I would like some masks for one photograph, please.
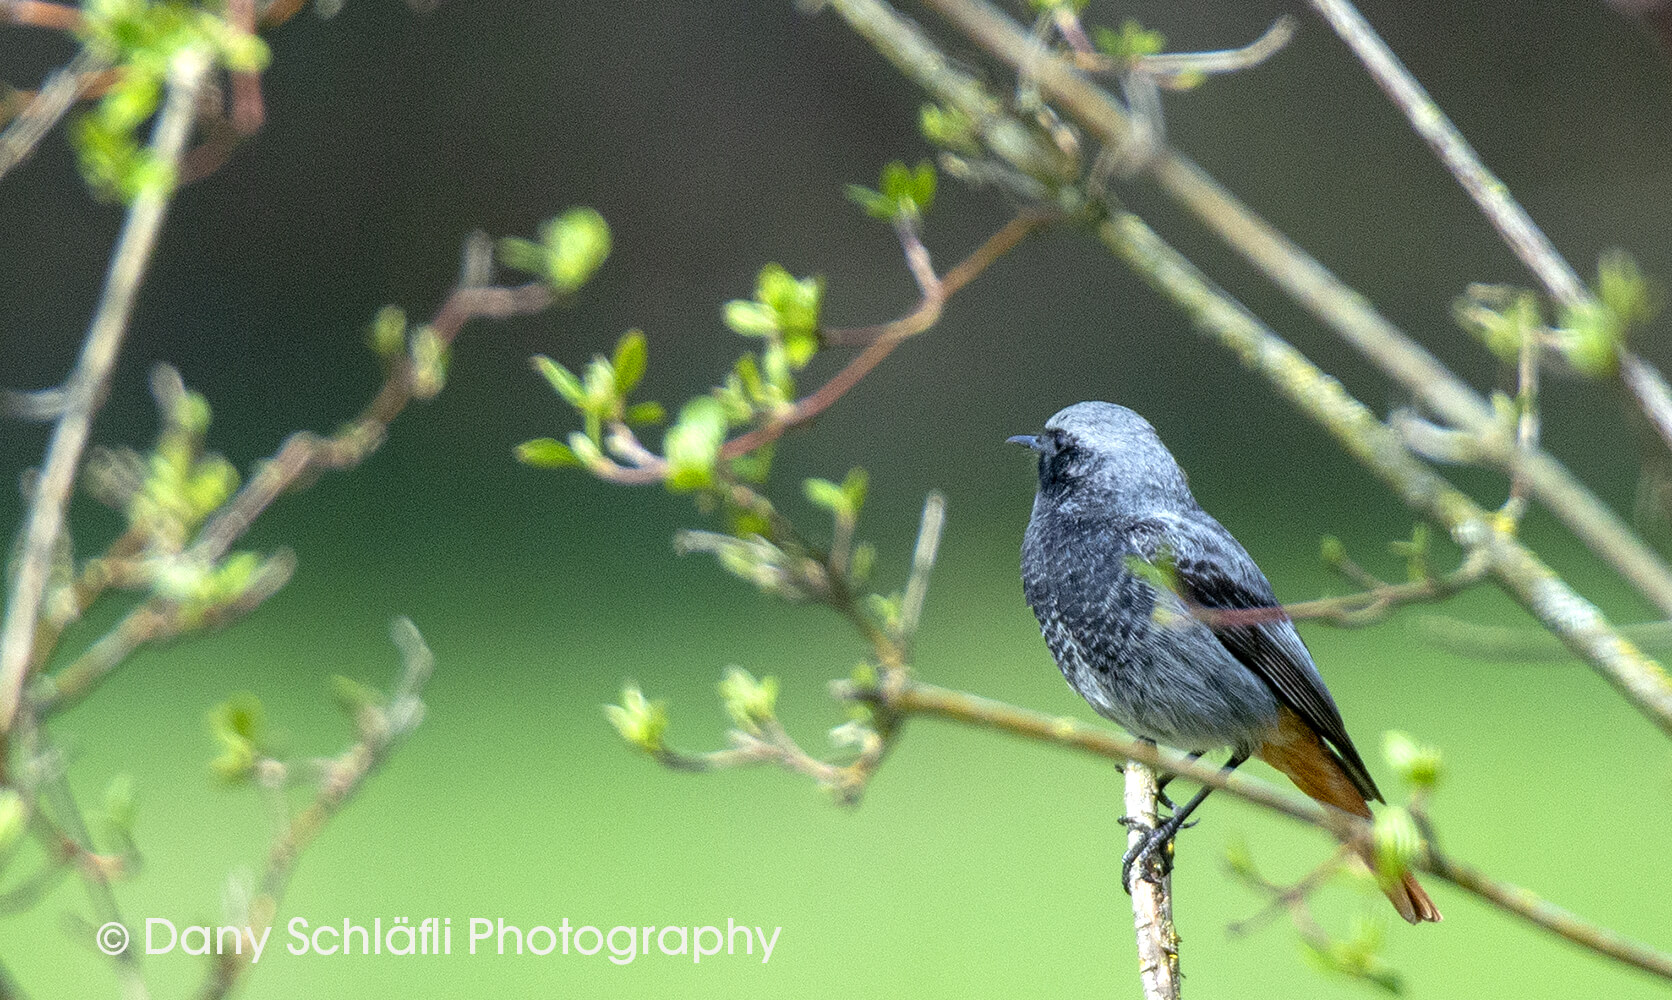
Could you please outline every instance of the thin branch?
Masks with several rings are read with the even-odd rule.
[[[1638,401],[1641,409],[1663,442],[1672,449],[1672,389],[1658,370],[1631,351],[1621,350],[1619,359],[1622,380]]]
[[[44,719],[70,708],[92,693],[110,674],[140,648],[166,642],[193,630],[221,628],[248,615],[286,584],[295,570],[295,557],[286,550],[271,557],[233,602],[195,611],[172,601],[154,597],[139,604],[70,663],[54,673],[39,678],[29,687],[28,704],[38,718]]]
[[[825,331],[825,340],[833,344],[866,344],[866,348],[820,388],[760,427],[726,442],[721,451],[722,459],[736,458],[772,442],[790,430],[814,419],[846,394],[907,339],[932,327],[939,320],[945,301],[1048,220],[1049,216],[1025,210],[996,232],[965,260],[938,280],[928,269],[926,252],[922,253],[922,264],[913,263],[913,272],[924,292],[919,303],[909,314],[881,326]],[[922,250],[910,230],[901,230],[909,262],[913,259],[913,249]]]
[[[56,424],[42,472],[35,483],[23,545],[0,638],[0,743],[13,728],[32,661],[34,635],[47,585],[51,562],[62,531],[66,504],[91,428],[93,417],[105,398],[111,373],[148,263],[172,197],[172,185],[149,185],[134,198],[113,255],[103,295],[86,335],[80,359],[67,384],[67,408]],[[189,48],[175,57],[170,73],[168,95],[151,141],[151,154],[159,162],[176,168],[188,136],[201,85],[210,66],[205,53]]]
[[[1325,19],[1359,59],[1371,76],[1406,117],[1484,214],[1509,247],[1535,275],[1559,304],[1575,307],[1591,298],[1582,281],[1499,179],[1481,162],[1478,154],[1349,0],[1308,0],[1312,7]]]
[[[13,23],[72,33],[80,29],[84,21],[81,10],[76,6],[42,0],[0,0],[0,23]]]
[[[368,716],[362,711],[357,741],[339,755],[326,761],[313,801],[286,820],[270,848],[256,896],[250,900],[244,933],[256,939],[272,926],[290,880],[303,853],[318,838],[333,817],[358,794],[366,782],[421,722],[423,715],[422,691],[434,668],[433,657],[410,619],[400,618],[392,627],[392,638],[402,653],[403,672],[392,694]],[[224,956],[214,964],[209,978],[198,993],[200,1000],[218,1000],[232,993],[249,967],[242,955]]]
[[[1517,663],[1570,661],[1575,654],[1556,637],[1544,630],[1527,627],[1492,625],[1439,615],[1420,617],[1416,625],[1427,641],[1459,657]],[[1619,631],[1624,639],[1649,651],[1663,653],[1672,652],[1672,622],[1647,622],[1620,626]]]
[[[1576,272],[1512,195],[1506,185],[1486,168],[1476,152],[1350,0],[1308,0],[1353,51],[1394,104],[1403,111],[1414,129],[1429,145],[1504,240],[1560,305],[1571,308],[1591,302],[1594,298]],[[1630,350],[1619,349],[1620,376],[1664,442],[1672,449],[1672,391],[1661,374]]]
[[[1497,519],[1411,454],[1397,434],[1343,387],[1216,286],[1136,216],[1121,212],[1098,228],[1104,243],[1192,317],[1200,331],[1236,354],[1243,364],[1267,379],[1290,402],[1333,435],[1347,453],[1355,457],[1392,488],[1407,505],[1447,530],[1464,549],[1482,548],[1499,585],[1592,666],[1665,733],[1672,734],[1672,680],[1663,668],[1624,639],[1594,605],[1582,598],[1532,552],[1497,525]]]
[[[1134,873],[1131,883],[1131,903],[1144,1000],[1178,1000],[1180,989],[1179,937],[1173,921],[1171,870],[1158,851],[1152,851],[1144,860],[1141,870]],[[1157,807],[1158,788],[1155,771],[1142,763],[1128,762],[1124,767],[1124,800],[1128,850],[1136,849],[1158,824]]]
[[[1292,885],[1281,885],[1268,880],[1250,867],[1231,865],[1230,869],[1233,874],[1246,883],[1269,894],[1271,898],[1265,907],[1250,916],[1227,925],[1227,933],[1234,937],[1246,935],[1284,911],[1292,912],[1305,907],[1306,900],[1357,855],[1346,845],[1341,845],[1331,856],[1318,864],[1301,879]]]
[[[929,579],[936,561],[946,517],[946,499],[939,493],[931,493],[925,501],[913,554],[911,570],[901,606],[901,633],[905,636],[913,636],[918,628],[927,594]]]
[[[1316,620],[1344,628],[1359,628],[1381,621],[1396,607],[1413,603],[1430,603],[1444,600],[1480,582],[1489,574],[1491,567],[1487,551],[1477,548],[1470,551],[1463,564],[1450,573],[1396,584],[1375,581],[1362,592],[1266,608],[1210,608],[1188,600],[1186,595],[1179,595],[1193,615],[1217,627],[1245,627],[1270,621],[1293,620]]]
[[[416,396],[415,370],[410,360],[402,356],[391,361],[388,378],[376,396],[348,426],[333,436],[323,437],[306,431],[292,434],[280,448],[204,528],[185,556],[209,565],[224,555],[260,514],[281,495],[319,471],[348,469],[363,461],[380,446],[389,425]],[[536,281],[517,287],[456,287],[429,324],[445,346],[450,346],[465,324],[476,317],[501,318],[540,312],[552,304],[555,296],[546,284]]]
[[[1059,746],[1122,763],[1139,762],[1158,771],[1211,787],[1303,823],[1326,830],[1343,843],[1353,843],[1371,835],[1369,822],[1280,790],[1269,783],[1240,774],[1232,774],[1156,745],[1064,717],[1055,717],[967,693],[909,680],[885,699],[893,710],[907,716],[932,716]],[[1496,880],[1463,863],[1437,853],[1431,842],[1426,853],[1412,862],[1412,867],[1432,874],[1513,915],[1593,951],[1668,980],[1672,980],[1672,955],[1626,938],[1551,903],[1522,887]],[[843,687],[844,696],[869,702],[885,700],[881,692]]]
[[[0,133],[0,179],[25,159],[75,102],[83,90],[105,65],[84,49],[65,66],[53,72],[24,109]]]

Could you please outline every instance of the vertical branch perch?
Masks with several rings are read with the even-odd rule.
[[[1173,920],[1170,869],[1159,850],[1147,855],[1131,882],[1131,900],[1144,1000],[1179,1000],[1179,940]],[[1128,827],[1128,849],[1135,848],[1158,823],[1157,808],[1158,789],[1155,771],[1147,765],[1135,761],[1125,764],[1125,817]]]

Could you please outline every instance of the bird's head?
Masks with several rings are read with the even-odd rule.
[[[1039,487],[1041,497],[1071,508],[1087,507],[1089,512],[1138,516],[1156,511],[1195,506],[1185,475],[1152,426],[1142,417],[1125,407],[1105,402],[1081,402],[1053,414],[1040,434],[1011,436],[1007,441],[1027,447],[1039,455]]]

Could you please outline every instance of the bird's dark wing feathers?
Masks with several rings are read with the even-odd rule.
[[[1267,579],[1234,536],[1209,516],[1198,511],[1188,515],[1172,514],[1153,515],[1132,526],[1128,536],[1143,557],[1161,568],[1170,564],[1185,598],[1204,608],[1232,610],[1280,607]],[[1242,625],[1206,623],[1223,645],[1242,663],[1269,685],[1280,700],[1295,712],[1337,752],[1344,769],[1368,799],[1384,801],[1347,732],[1338,710],[1300,637],[1286,617]]]

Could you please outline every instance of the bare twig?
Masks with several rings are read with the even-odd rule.
[[[912,560],[912,567],[901,605],[901,634],[908,637],[916,633],[921,617],[931,573],[936,560],[946,516],[946,500],[940,493],[931,493],[925,501]]]
[[[65,508],[95,412],[101,406],[143,276],[173,193],[172,186],[149,185],[133,201],[112,258],[103,295],[85,338],[81,358],[66,384],[68,399],[65,412],[58,420],[31,499],[22,552],[0,636],[0,743],[12,728],[32,663],[34,634],[47,584],[48,570],[62,530]],[[168,95],[151,142],[151,153],[160,163],[176,166],[187,139],[199,91],[210,65],[206,54],[194,48],[177,54],[170,72]]]
[[[1178,1000],[1180,985],[1179,937],[1173,921],[1170,871],[1159,852],[1152,851],[1132,875],[1131,897],[1140,974],[1145,1000]],[[1136,849],[1158,824],[1157,807],[1158,788],[1155,771],[1142,763],[1129,762],[1124,765],[1125,801],[1125,820],[1128,825],[1127,850]]]
[[[1375,81],[1408,118],[1412,127],[1429,145],[1513,251],[1537,277],[1557,302],[1572,307],[1591,298],[1582,281],[1499,179],[1482,163],[1477,153],[1349,0],[1308,0],[1313,8],[1326,20],[1360,60]]]
[[[1556,637],[1544,630],[1526,626],[1491,625],[1438,615],[1420,617],[1417,626],[1427,641],[1457,656],[1516,663],[1570,661],[1575,654]],[[1619,626],[1623,638],[1649,651],[1663,653],[1672,652],[1672,622],[1650,622]]]
[[[53,72],[24,109],[0,133],[0,179],[24,160],[70,108],[103,63],[84,49],[65,66]]]
[[[1632,351],[1620,351],[1620,367],[1622,380],[1638,401],[1641,409],[1663,442],[1672,449],[1672,389],[1658,370]]]
[[[0,0],[0,23],[7,22],[66,32],[74,32],[82,26],[84,20],[81,10],[76,6],[42,0]]]
[[[404,355],[391,361],[388,378],[376,396],[345,429],[327,438],[305,431],[292,434],[276,453],[206,525],[186,555],[207,564],[219,559],[273,501],[315,472],[350,468],[360,463],[380,446],[388,426],[415,396],[414,367]],[[478,317],[499,318],[541,312],[555,301],[550,287],[540,281],[512,287],[456,287],[429,324],[444,345],[450,345],[467,322]]]
[[[1318,620],[1343,628],[1363,627],[1382,620],[1393,609],[1405,604],[1441,601],[1483,580],[1491,569],[1486,550],[1472,549],[1459,569],[1446,574],[1395,584],[1375,581],[1362,592],[1266,608],[1212,608],[1203,606],[1179,594],[1193,615],[1216,626],[1244,627],[1270,621],[1291,620]]]

